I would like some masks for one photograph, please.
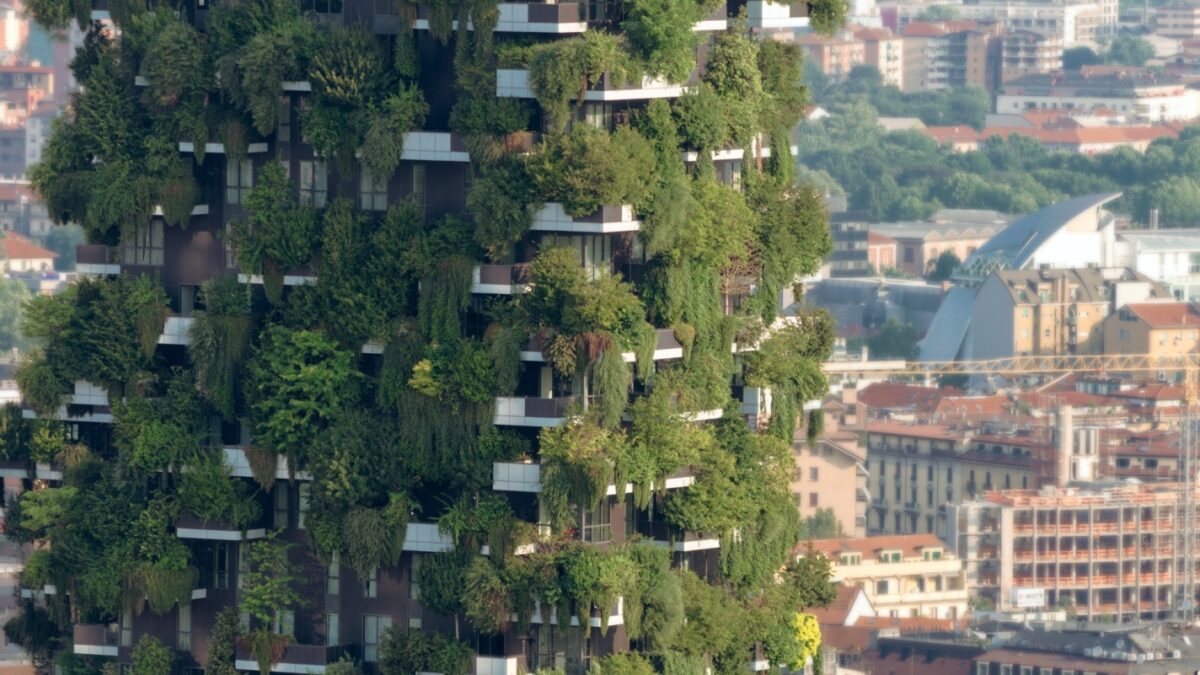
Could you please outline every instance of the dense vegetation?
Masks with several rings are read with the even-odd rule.
[[[866,97],[846,95],[842,103],[830,106],[832,118],[802,125],[797,135],[802,176],[816,184],[847,196],[850,208],[865,210],[881,222],[925,218],[941,207],[990,209],[1021,215],[1068,197],[1104,192],[1124,192],[1113,208],[1145,224],[1150,208],[1158,208],[1163,227],[1195,226],[1200,207],[1200,136],[1193,128],[1185,129],[1180,138],[1155,141],[1144,155],[1126,148],[1094,156],[1047,150],[1028,137],[1014,136],[1007,141],[992,138],[980,152],[955,153],[916,131],[886,133],[875,123],[879,114]]]
[[[122,4],[111,10],[122,37],[92,30],[72,66],[83,87],[52,137],[32,180],[61,219],[80,221],[91,241],[116,245],[160,205],[170,225],[186,228],[198,193],[191,160],[176,151],[179,140],[192,140],[201,164],[204,140],[219,138],[229,161],[243,157],[249,141],[275,133],[281,83],[306,79],[313,86],[299,117],[306,139],[332,163],[328,203],[304,201],[277,161],[260,168],[228,235],[241,272],[262,278],[262,290],[217,278],[203,287],[186,354],[155,349],[169,311],[167,297],[149,276],[83,280],[61,295],[31,300],[25,330],[42,344],[18,375],[26,402],[46,419],[60,408],[75,381],[88,380],[108,390],[114,417],[112,444],[67,443],[57,422],[14,423],[10,459],[55,460],[67,468],[61,485],[26,493],[6,511],[9,537],[46,543],[42,580],[72,591],[49,599],[51,630],[21,640],[45,654],[69,622],[110,623],[127,610],[164,614],[189,601],[199,577],[192,550],[174,535],[175,521],[186,516],[238,530],[258,524],[281,465],[311,475],[306,518],[313,550],[276,535],[247,546],[239,609],[250,621],[236,629],[225,619],[213,668],[226,668],[232,639],[249,646],[264,673],[288,645],[274,623],[281,611],[304,605],[297,588],[307,563],[337,559],[361,576],[399,563],[409,522],[434,520],[455,546],[420,568],[421,602],[455,620],[454,638],[394,629],[380,648],[385,670],[462,672],[471,655],[461,636],[527,629],[536,600],[545,618],[607,617],[618,597],[625,598],[625,627],[658,668],[691,673],[703,662],[723,673],[742,672],[748,644],[763,643],[773,663],[797,666],[813,655],[811,629],[796,613],[832,600],[828,563],[818,556],[789,562],[804,528],[787,492],[799,405],[826,391],[819,365],[832,348],[833,330],[829,315],[814,312],[773,330],[780,291],[819,266],[831,246],[818,191],[795,182],[787,140],[807,101],[796,47],[756,41],[741,22],[716,37],[695,92],[676,101],[655,100],[610,130],[571,121],[582,83],[653,76],[680,83],[695,71],[693,22],[713,9],[687,0],[630,1],[621,35],[599,31],[540,45],[492,45],[497,7],[487,2],[437,3],[429,24],[434,37],[453,48],[456,98],[449,125],[468,138],[474,166],[467,212],[429,216],[407,199],[377,213],[356,208],[355,164],[373,176],[391,176],[400,164],[404,132],[420,127],[429,111],[417,81],[420,64],[411,29],[392,40],[309,21],[284,0],[214,5],[204,39],[174,11]],[[473,266],[514,261],[538,207],[550,201],[577,217],[612,204],[630,204],[641,219],[642,273],[635,283],[614,274],[588,275],[574,250],[544,246],[528,264],[530,289],[508,300],[472,298]],[[603,549],[580,543],[575,517],[629,481],[638,511],[654,507],[672,533],[699,532],[722,540],[719,586],[672,567],[664,550],[635,543]],[[495,398],[513,394],[523,367],[519,354],[533,338],[559,385],[577,384],[584,394],[563,424],[534,436],[494,426]],[[540,457],[549,536],[518,516],[506,497],[490,491],[492,462],[526,459]],[[526,67],[549,131],[530,153],[513,152],[512,135],[530,131],[532,106],[494,96],[496,67]],[[246,420],[254,482],[231,477],[214,429],[216,420]],[[766,432],[751,432],[730,393],[734,379],[774,390],[775,411]],[[710,151],[745,147],[740,189],[718,181]],[[30,7],[42,24],[65,25],[76,12],[75,0],[45,0]],[[655,362],[656,329],[671,331],[684,347],[683,359]],[[812,3],[822,26],[841,22],[843,1]],[[663,479],[690,466],[697,479],[687,490],[662,491]],[[316,270],[316,283],[287,288],[283,276],[299,266]],[[161,645],[138,645],[145,665],[161,663]],[[639,656],[606,661],[605,673],[636,667]],[[693,422],[698,412],[724,409],[715,425]],[[774,152],[759,166],[751,152],[765,142]],[[379,358],[361,354],[368,340],[384,347]],[[19,622],[44,621],[32,605]]]

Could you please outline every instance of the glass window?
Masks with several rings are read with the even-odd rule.
[[[300,5],[301,11],[325,14],[340,14],[342,11],[342,0],[301,0]]]
[[[595,509],[581,509],[581,530],[583,541],[598,543],[611,541],[611,500],[605,497]]]
[[[274,518],[273,523],[275,528],[284,529],[288,527],[289,496],[289,491],[287,483],[280,483],[275,486],[274,501]]]
[[[409,598],[415,600],[420,600],[421,590],[419,582],[419,572],[424,561],[424,555],[417,553],[412,553],[410,560],[409,587]]]
[[[213,587],[216,589],[228,589],[228,568],[229,546],[227,542],[217,542],[214,544],[213,567]]]
[[[292,109],[291,98],[288,96],[281,96],[279,106],[279,117],[277,123],[277,141],[280,143],[290,143],[291,139],[292,127],[291,123],[292,115]]]
[[[179,605],[178,615],[177,634],[177,649],[185,651],[190,651],[191,647],[191,605],[189,603]]]
[[[371,598],[377,597],[378,591],[378,578],[379,572],[378,568],[374,568],[364,580],[364,597]]]
[[[128,647],[132,646],[132,612],[129,610],[124,610],[121,615],[120,634],[120,646],[124,647]]]
[[[376,615],[364,615],[363,644],[363,661],[370,663],[377,662],[379,645],[384,634],[391,626],[392,621],[390,616]]]
[[[294,638],[295,636],[295,614],[294,610],[278,610],[275,615],[275,619],[273,628],[276,633]]]
[[[413,165],[412,172],[412,181],[410,197],[414,203],[419,208],[420,214],[424,217],[426,209],[426,168],[424,164],[417,163]]]
[[[235,161],[226,159],[226,203],[233,205],[245,204],[245,200],[253,186],[253,167],[251,159],[243,159]]]
[[[297,528],[302,529],[306,529],[306,516],[309,510],[309,504],[310,484],[306,482],[298,485],[298,507]]]
[[[340,636],[339,617],[338,613],[326,613],[326,646],[336,646],[340,644]]]
[[[336,595],[340,594],[340,560],[337,552],[334,552],[329,563],[326,568],[326,593],[329,595]]]
[[[809,507],[817,507],[819,499],[818,493],[813,492],[809,494]]]
[[[164,224],[161,218],[153,218],[149,222],[135,225],[130,236],[124,237],[122,261],[125,265],[144,266],[163,266],[164,236]]]
[[[377,177],[372,175],[364,165],[360,173],[360,205],[362,209],[367,210],[384,211],[388,208],[387,177]]]
[[[593,103],[589,102],[584,105],[584,121],[588,124],[597,128],[609,131],[613,131],[613,105],[610,103]]]
[[[818,467],[809,467],[809,477],[810,481],[818,481],[819,471]]]
[[[300,174],[299,200],[303,204],[320,208],[325,206],[327,194],[327,172],[325,162],[303,160],[299,162]]]

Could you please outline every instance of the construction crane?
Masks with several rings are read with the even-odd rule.
[[[1180,436],[1179,460],[1180,472],[1179,512],[1183,514],[1183,526],[1178,533],[1178,550],[1184,552],[1175,563],[1182,563],[1181,584],[1176,588],[1177,618],[1187,623],[1196,617],[1195,601],[1197,588],[1196,564],[1192,555],[1197,549],[1197,507],[1196,490],[1199,485],[1197,470],[1200,466],[1200,430],[1196,427],[1200,414],[1200,353],[1183,354],[1041,355],[978,360],[943,361],[832,361],[824,364],[825,375],[864,378],[882,378],[908,376],[975,375],[1003,377],[1088,372],[1101,372],[1117,374],[1149,374],[1157,378],[1173,372],[1182,374],[1184,393],[1184,413]]]

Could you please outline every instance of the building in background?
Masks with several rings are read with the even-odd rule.
[[[1028,74],[1046,73],[1062,69],[1064,44],[1061,36],[1055,32],[1026,29],[1010,29],[1005,32],[1002,39],[1002,51],[1000,71],[1000,78],[1003,83]]]
[[[1135,354],[1176,355],[1196,352],[1200,342],[1200,307],[1192,303],[1180,302],[1162,303],[1129,303],[1105,319],[1101,329],[1103,333],[1103,352],[1111,354]],[[1168,375],[1173,379],[1177,373],[1172,373]]]
[[[842,212],[832,214],[829,219],[833,250],[826,258],[827,277],[832,278],[871,276],[868,240],[869,236],[868,227],[869,215],[864,212]]]
[[[824,428],[817,440],[811,444],[801,437],[792,445],[796,471],[790,488],[802,518],[813,517],[818,510],[829,509],[847,536],[861,537],[866,535],[867,476],[865,448],[860,447],[858,433],[839,429],[836,415],[822,413],[824,417]]]
[[[1200,4],[1191,0],[1176,0],[1155,8],[1154,34],[1164,37],[1178,39],[1185,39],[1200,38]]]
[[[915,21],[907,24],[901,32],[903,39],[903,91],[933,91],[966,86],[978,86],[992,91],[999,82],[1001,43],[999,27],[994,24],[985,26],[971,21],[952,20],[936,22]]]
[[[983,359],[1011,356],[1101,353],[1106,352],[1105,329],[1100,327],[1107,317],[1133,302],[1170,299],[1169,291],[1145,276],[1127,269],[1069,268],[1052,269],[996,270],[983,282],[974,300],[974,316],[970,333],[972,358]]]
[[[935,213],[928,220],[877,224],[870,225],[870,232],[887,236],[896,242],[896,261],[893,266],[912,276],[923,277],[931,270],[938,257],[946,251],[952,251],[962,262],[1010,223],[1010,217],[995,211],[958,209],[942,209]]]
[[[904,65],[903,54],[904,42],[902,37],[888,29],[875,27],[871,28],[858,26],[851,28],[856,39],[862,42],[864,49],[864,63],[874,66],[880,73],[882,83],[904,89]]]
[[[1039,491],[994,492],[972,502],[950,506],[952,530],[947,536],[965,562],[968,584],[978,592],[991,595],[998,610],[1068,607],[1082,620],[1138,621],[1169,618],[1177,608],[1176,591],[1182,587],[1184,571],[1200,559],[1193,551],[1182,550],[1179,488],[1172,485],[1135,485],[1115,483],[1052,488]]]
[[[1086,66],[1078,71],[1062,71],[1024,75],[1005,82],[996,100],[996,113],[1017,114],[1038,109],[1106,110],[1122,114],[1139,123],[1148,124],[1173,121],[1188,121],[1200,116],[1200,92],[1187,86],[1185,82],[1173,76],[1156,74],[1143,69],[1107,66]]]
[[[795,42],[804,48],[807,61],[816,65],[823,74],[835,79],[844,79],[854,67],[865,63],[865,45],[851,30],[844,30],[829,36],[814,33],[807,33],[796,38]]]
[[[921,617],[937,619],[955,619],[966,614],[968,597],[963,564],[952,548],[934,535],[919,534],[902,536],[881,536],[851,539],[825,539],[812,542],[814,551],[828,557],[832,563],[832,578],[833,582],[860,587],[877,615],[891,617]],[[797,554],[804,554],[807,549],[801,548]]]

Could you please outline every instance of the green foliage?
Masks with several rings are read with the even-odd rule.
[[[1144,38],[1133,35],[1120,35],[1112,40],[1104,55],[1104,61],[1121,65],[1140,67],[1156,55],[1153,45]]]
[[[471,671],[471,650],[466,644],[440,634],[409,630],[398,626],[393,626],[384,634],[380,647],[380,666],[386,672],[402,673],[417,672],[437,672],[446,675],[468,675]]]
[[[541,43],[529,50],[527,63],[530,85],[551,127],[561,129],[566,123],[571,99],[581,100],[589,87],[597,85],[605,74],[616,84],[624,83],[640,75],[617,34],[589,30],[580,37]]]
[[[510,256],[509,248],[529,230],[533,223],[534,213],[539,206],[534,185],[523,160],[517,157],[509,157],[484,167],[472,183],[467,199],[467,207],[475,217],[475,239],[488,253],[492,260],[503,261]]]
[[[626,364],[620,351],[616,346],[610,344],[593,365],[594,387],[598,410],[602,422],[606,427],[614,428],[620,425],[622,416],[628,401],[632,383],[632,376],[629,365]]]
[[[407,494],[393,493],[385,507],[376,509],[370,508],[356,508],[347,513],[343,522],[343,540],[345,544],[344,560],[362,576],[367,576],[373,569],[398,563],[402,554],[405,535],[413,505]]]
[[[893,318],[885,324],[872,336],[867,341],[867,347],[872,358],[879,359],[901,359],[910,360],[915,359],[918,353],[917,336],[916,329],[910,324],[901,324]]]
[[[206,454],[188,466],[188,470],[181,476],[178,489],[180,504],[183,509],[208,522],[227,523],[239,528],[244,528],[258,520],[261,514],[260,506],[250,493],[246,481],[230,477],[230,468],[216,454]]]
[[[361,148],[363,164],[373,176],[391,176],[399,165],[402,157],[405,132],[422,127],[429,108],[419,88],[414,85],[402,85],[398,92],[389,96],[380,103],[378,109],[372,112]]]
[[[22,588],[39,592],[45,585],[52,583],[51,572],[51,557],[49,551],[44,549],[39,549],[31,552],[19,574],[19,581]]]
[[[802,526],[801,539],[818,539],[841,538],[847,536],[841,524],[835,516],[832,508],[819,508],[810,516],[804,519]]]
[[[645,139],[628,127],[622,127],[610,134],[589,125],[575,125],[570,132],[549,136],[527,160],[528,171],[542,199],[549,202],[561,202],[567,213],[576,217],[590,214],[604,205],[639,204],[647,195],[644,177],[652,171],[654,159],[651,148]]]
[[[189,24],[180,18],[172,17],[156,30],[151,44],[142,63],[142,74],[150,81],[145,93],[150,106],[166,109],[175,106],[182,97],[199,92],[205,84],[203,80],[204,75],[203,50],[200,34]]]
[[[235,675],[236,641],[241,631],[240,619],[237,606],[229,605],[217,613],[210,636],[208,648],[208,661],[205,669],[215,675]]]
[[[848,2],[844,0],[814,0],[808,3],[810,21],[814,31],[826,35],[831,35],[844,25],[849,8]]]
[[[702,83],[676,100],[674,108],[682,137],[689,145],[703,152],[710,152],[726,144],[730,139],[730,133],[722,100],[709,83]]]
[[[22,348],[26,346],[26,342],[21,339],[20,326],[22,315],[22,308],[27,302],[30,295],[24,283],[17,279],[5,279],[0,284],[0,350],[9,351],[15,348]]]
[[[76,487],[61,487],[23,492],[17,502],[18,514],[9,513],[9,535],[17,541],[29,542],[45,538],[51,530],[64,524],[68,516],[69,510],[78,492]]]
[[[143,634],[132,651],[132,666],[131,670],[134,675],[167,675],[171,672],[174,655],[171,649],[166,646],[157,638],[148,634]]]
[[[601,675],[654,675],[656,671],[650,661],[643,655],[632,653],[617,653],[605,657],[596,661],[591,671]]]
[[[246,221],[233,221],[230,233],[239,266],[245,274],[262,274],[268,298],[277,304],[281,296],[283,277],[286,273],[310,261],[315,253],[314,244],[318,241],[319,223],[315,210],[298,204],[293,195],[293,189],[281,164],[271,162],[258,171],[257,181],[246,200],[249,217]]]
[[[56,413],[70,391],[70,384],[56,373],[43,352],[37,351],[26,357],[16,372],[16,380],[24,402],[40,415],[52,415]]]
[[[457,624],[457,615],[465,611],[462,595],[466,573],[471,561],[470,553],[462,549],[449,552],[435,554],[427,559],[418,570],[418,582],[421,589],[421,604],[432,612],[454,616]]]
[[[588,509],[595,508],[606,495],[607,486],[615,481],[614,473],[620,458],[625,454],[624,438],[617,432],[599,425],[592,419],[571,419],[558,427],[545,427],[539,435],[539,453],[542,461],[541,476],[542,487],[541,500],[555,528],[561,530],[574,522],[571,504]]]
[[[479,556],[473,558],[466,569],[463,580],[462,594],[465,616],[479,632],[487,634],[498,634],[509,621],[510,609],[508,605],[508,589],[494,565],[486,558]]]
[[[340,409],[357,401],[359,373],[353,368],[353,355],[341,350],[320,332],[296,331],[273,325],[260,336],[261,342],[252,355],[247,375],[245,395],[249,406],[252,434],[255,444],[287,456],[297,463],[303,463],[311,439],[316,438]]]
[[[1085,66],[1100,64],[1103,59],[1091,48],[1084,46],[1080,46],[1064,50],[1062,56],[1064,70],[1079,71]]]
[[[648,544],[639,544],[628,549],[628,555],[637,567],[635,581],[630,587],[625,598],[624,615],[626,630],[632,639],[643,639],[656,646],[672,645],[683,626],[684,620],[684,602],[680,576],[671,570],[670,555],[668,551],[660,547]]]
[[[206,281],[202,291],[206,309],[194,313],[188,350],[192,363],[197,386],[217,411],[226,419],[233,419],[236,413],[239,389],[239,378],[249,350],[253,327],[247,290],[232,279]]]
[[[239,605],[240,611],[249,615],[252,620],[262,626],[269,626],[278,611],[296,608],[302,604],[302,599],[296,588],[301,579],[296,568],[289,560],[290,545],[279,539],[276,532],[272,532],[267,537],[248,544],[246,569],[242,575],[242,586]]]
[[[948,280],[962,262],[953,250],[947,250],[942,252],[934,262],[933,267],[926,276],[926,280],[935,282]]]
[[[693,26],[701,17],[701,5],[693,0],[633,0],[625,5],[625,19],[621,26],[627,35],[636,57],[646,64],[647,73],[656,76],[660,76],[671,82],[685,82],[695,65],[694,50],[698,42],[698,33],[693,30]]]

